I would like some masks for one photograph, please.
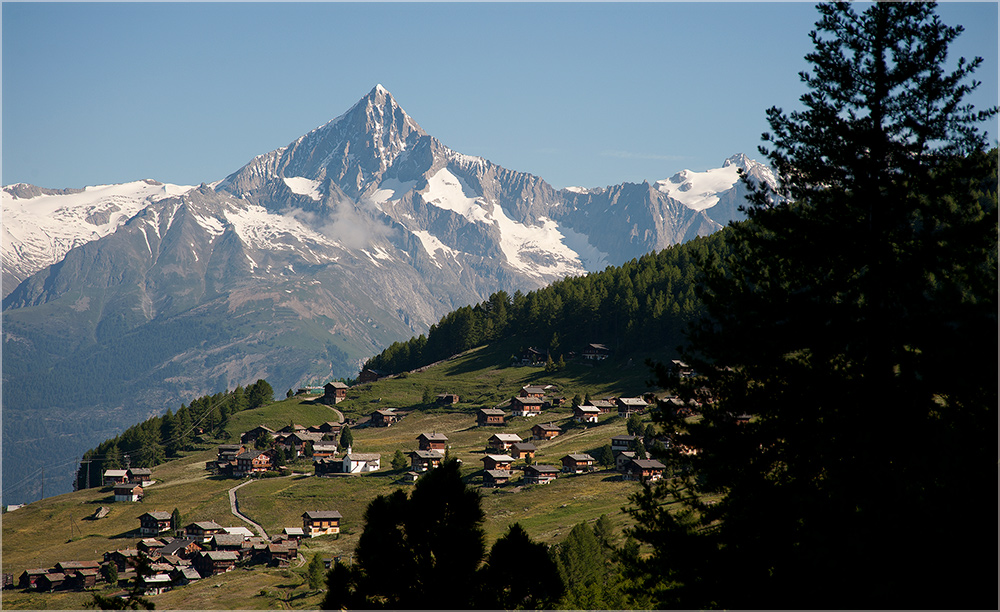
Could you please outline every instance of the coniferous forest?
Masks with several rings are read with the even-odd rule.
[[[368,361],[367,367],[393,374],[417,368],[483,344],[517,335],[527,343],[549,352],[554,360],[589,343],[601,343],[616,351],[625,353],[681,345],[684,326],[702,313],[701,304],[695,290],[695,279],[700,268],[719,264],[725,252],[724,232],[701,238],[586,276],[568,278],[527,294],[517,292],[512,296],[502,291],[492,294],[487,301],[455,310],[444,317],[424,335],[395,343]]]

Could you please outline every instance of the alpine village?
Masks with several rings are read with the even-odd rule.
[[[963,30],[940,23],[933,3],[819,4],[801,110],[767,109],[766,157],[777,178],[772,186],[746,178],[745,216],[716,231],[599,271],[564,278],[530,292],[496,291],[480,303],[456,308],[423,334],[372,349],[354,377],[313,379],[279,390],[262,378],[153,413],[77,458],[74,491],[3,508],[2,603],[6,609],[996,609],[995,516],[997,369],[997,149],[980,124],[996,125],[997,108],[973,109],[965,100],[980,58],[947,69],[944,50]]]

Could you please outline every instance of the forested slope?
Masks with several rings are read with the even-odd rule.
[[[445,316],[424,335],[395,343],[367,362],[367,367],[390,373],[397,373],[417,368],[479,345],[506,338],[519,337],[525,344],[548,350],[554,359],[579,351],[588,343],[600,343],[619,353],[661,348],[673,349],[682,342],[685,325],[701,314],[702,306],[695,292],[695,282],[700,260],[713,267],[724,257],[726,229],[711,236],[698,239],[632,260],[622,265],[584,276],[567,278],[526,294],[515,292],[513,296],[502,291],[492,294],[486,302],[457,309]]]

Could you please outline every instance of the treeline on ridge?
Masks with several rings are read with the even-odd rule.
[[[256,408],[273,401],[273,389],[266,380],[260,379],[246,388],[238,387],[233,391],[204,396],[194,400],[188,405],[182,405],[175,414],[170,409],[162,416],[155,416],[128,428],[121,434],[100,444],[95,448],[85,452],[77,472],[75,486],[76,490],[102,486],[102,477],[105,470],[129,467],[150,468],[189,448],[198,430],[215,433],[224,430],[228,423],[229,416],[238,412]]]
[[[672,348],[682,342],[686,323],[701,315],[702,305],[695,293],[695,280],[700,271],[699,264],[716,266],[724,257],[724,230],[710,236],[697,239],[631,260],[622,265],[584,276],[567,278],[526,294],[518,291],[512,296],[503,291],[496,292],[480,304],[460,308],[446,315],[425,334],[394,343],[366,363],[366,367],[392,374],[415,369],[469,349],[498,340],[518,336],[526,342],[548,350],[553,360],[591,343],[604,344],[619,353],[666,347]]]

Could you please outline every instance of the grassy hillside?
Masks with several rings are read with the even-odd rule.
[[[507,400],[525,384],[557,384],[564,395],[634,395],[647,391],[648,369],[640,363],[570,364],[561,372],[547,374],[537,367],[503,367],[516,346],[510,343],[476,349],[423,372],[350,388],[347,400],[335,407],[349,417],[361,417],[378,408],[391,407],[413,411],[391,428],[353,428],[355,451],[382,453],[383,469],[372,475],[319,478],[311,476],[311,464],[302,462],[290,476],[258,480],[238,490],[241,509],[273,535],[286,526],[301,526],[301,514],[307,510],[338,510],[343,516],[341,537],[318,537],[304,544],[302,554],[351,555],[363,526],[362,514],[372,497],[403,487],[388,463],[397,448],[405,453],[417,448],[416,436],[425,431],[447,434],[452,454],[462,460],[469,483],[478,487],[486,439],[498,430],[529,437],[532,424],[553,421],[561,425],[572,417],[570,408],[547,412],[538,417],[513,419],[507,428],[480,428],[475,425],[475,409]],[[213,520],[225,526],[243,525],[230,511],[227,490],[242,482],[210,475],[203,466],[216,455],[215,446],[227,440],[200,440],[197,449],[153,469],[156,484],[149,487],[143,503],[115,503],[110,489],[89,489],[42,500],[2,516],[3,571],[17,576],[27,568],[49,567],[60,561],[100,558],[104,551],[136,546],[137,517],[148,511],[180,509],[184,521]],[[550,544],[561,540],[573,525],[608,513],[620,527],[627,521],[621,510],[637,484],[620,481],[613,472],[559,478],[551,485],[521,488],[515,485],[499,490],[483,490],[483,506],[487,516],[485,527],[490,544],[517,520],[534,538]],[[152,598],[159,608],[236,608],[317,607],[322,594],[309,592],[299,569],[266,569],[259,567],[208,579]],[[308,427],[339,417],[330,407],[299,397],[234,414],[227,430],[231,437],[262,423],[276,429],[292,422]],[[556,464],[567,453],[592,451],[609,442],[611,436],[625,433],[625,420],[608,415],[597,426],[569,426],[565,435],[538,444],[537,462]],[[80,608],[91,596],[85,593],[29,594],[16,590],[3,592],[4,608]],[[425,389],[460,394],[461,402],[455,407],[425,409],[420,405]],[[111,513],[101,521],[87,519],[102,505],[111,507]]]

